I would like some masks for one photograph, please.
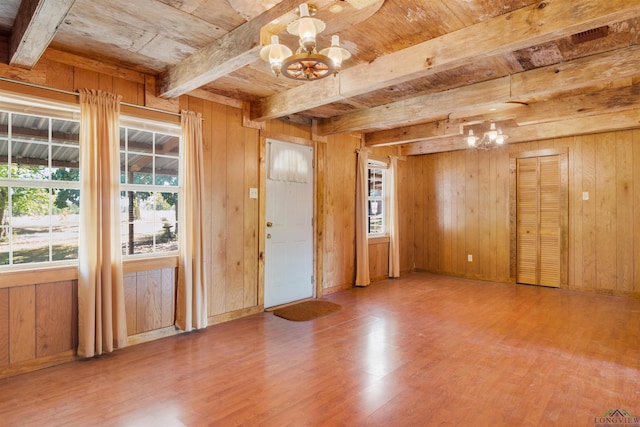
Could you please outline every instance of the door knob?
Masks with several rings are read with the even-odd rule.
[[[272,222],[268,221],[266,224],[267,227],[272,227],[273,223],[272,225]]]
[[[267,234],[266,238],[269,239],[271,238],[271,234]]]

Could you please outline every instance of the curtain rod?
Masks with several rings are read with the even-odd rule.
[[[79,93],[56,88],[52,88],[37,84],[9,79],[10,78],[0,77],[0,81],[18,84],[51,91],[74,96],[79,96]],[[150,111],[155,112],[172,115],[180,117],[181,114],[164,110],[161,110],[156,108],[138,105],[125,102],[121,102],[121,106],[122,105],[134,108],[138,108]]]

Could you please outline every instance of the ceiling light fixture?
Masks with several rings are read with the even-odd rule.
[[[503,133],[501,129],[497,128],[494,122],[491,122],[489,131],[484,132],[483,136],[481,137],[474,135],[473,129],[469,129],[468,135],[465,138],[469,148],[473,148],[487,150],[503,145],[509,137]]]
[[[300,18],[290,23],[287,28],[288,33],[299,36],[299,47],[294,55],[287,46],[279,43],[278,35],[271,35],[271,44],[264,46],[260,52],[260,57],[270,63],[272,72],[277,76],[281,74],[291,79],[307,81],[321,79],[331,74],[335,75],[340,71],[342,62],[351,56],[350,52],[339,46],[339,36],[333,35],[330,47],[323,49],[318,53],[316,49],[316,36],[327,27],[322,20],[312,17],[309,11],[316,8],[303,3],[299,7],[299,14]]]

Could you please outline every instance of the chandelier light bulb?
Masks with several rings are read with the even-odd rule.
[[[474,135],[474,131],[471,129],[469,129],[467,140],[467,143],[469,147],[475,147],[477,141],[477,137],[475,136]]]
[[[298,25],[298,33],[301,45],[308,53],[312,53],[315,49],[316,45],[316,26],[313,20],[310,16],[308,6],[305,2],[299,6],[300,13],[300,17]]]
[[[497,138],[498,134],[495,123],[491,122],[490,125],[490,129],[488,133],[488,136],[491,141],[495,141]]]
[[[339,35],[333,35],[332,38],[331,46],[320,51],[320,54],[329,57],[333,61],[334,67],[334,75],[340,71],[342,62],[347,59],[351,56],[350,52],[343,48],[339,44]]]
[[[283,62],[286,58],[292,55],[291,50],[286,46],[279,43],[279,39],[277,35],[271,35],[271,44],[264,46],[260,52],[260,57],[270,64],[272,72],[277,76],[279,76]]]

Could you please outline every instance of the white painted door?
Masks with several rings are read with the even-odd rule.
[[[272,140],[267,140],[266,224],[265,231],[265,290],[264,295],[265,307],[271,307],[314,296],[313,274],[313,147]]]

